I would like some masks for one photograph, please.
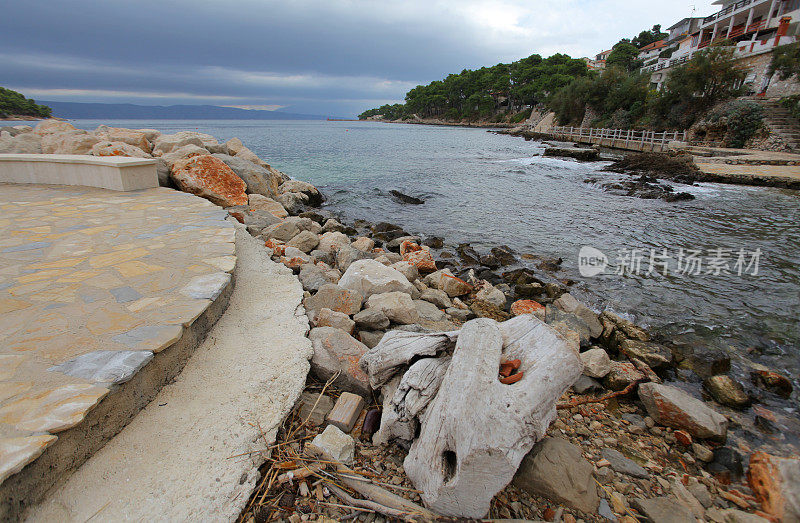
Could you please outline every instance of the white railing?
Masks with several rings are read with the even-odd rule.
[[[687,131],[671,131],[659,132],[642,130],[605,129],[559,126],[553,126],[544,133],[575,142],[594,143],[611,147],[642,150],[646,145],[653,150],[659,147],[663,150],[667,148],[670,142],[677,141],[686,141]]]

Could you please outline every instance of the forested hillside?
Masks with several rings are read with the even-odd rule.
[[[363,119],[381,114],[384,121],[420,118],[436,118],[451,121],[519,122],[526,118],[534,107],[543,111],[555,111],[559,124],[617,128],[686,129],[717,103],[744,93],[745,72],[735,62],[731,48],[724,42],[697,53],[682,66],[672,68],[662,91],[651,89],[650,73],[640,73],[642,62],[637,58],[639,48],[666,37],[657,25],[631,38],[624,38],[613,46],[603,71],[589,71],[585,61],[559,53],[545,59],[535,54],[513,63],[462,71],[424,86],[417,86],[406,94],[404,104],[387,105],[364,112],[359,117]]]
[[[51,113],[50,107],[36,104],[33,99],[28,99],[20,93],[6,88],[0,87],[0,118],[12,116],[50,117]]]
[[[435,81],[425,86],[418,86],[406,93],[405,104],[387,105],[361,113],[360,118],[381,114],[387,119],[398,119],[415,114],[423,118],[469,119],[491,117],[501,113],[514,113],[522,110],[523,106],[532,106],[545,101],[550,94],[572,82],[576,78],[586,76],[588,72],[586,63],[580,59],[575,59],[563,54],[556,54],[547,59],[536,54],[509,64],[499,64],[474,70],[465,69],[461,73],[448,75],[444,80]]]

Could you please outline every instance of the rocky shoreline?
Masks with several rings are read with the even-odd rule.
[[[417,119],[399,120],[371,120],[387,123],[414,124],[421,125],[429,125],[455,127],[480,128],[513,128],[519,125],[503,122],[475,121],[452,121],[430,118],[415,118]]]
[[[687,521],[744,522],[798,520],[800,460],[778,457],[741,446],[730,435],[741,423],[736,413],[756,404],[755,425],[775,423],[773,415],[757,403],[768,395],[787,397],[793,393],[790,379],[766,368],[753,368],[749,383],[739,383],[730,373],[730,358],[723,352],[706,349],[689,352],[609,311],[595,311],[568,292],[575,282],[558,276],[561,260],[518,253],[503,245],[479,253],[468,244],[450,245],[443,238],[410,233],[391,223],[342,222],[321,207],[325,197],[311,184],[294,180],[271,167],[236,139],[221,143],[206,133],[184,132],[167,135],[154,131],[100,127],[92,132],[79,130],[65,122],[46,120],[33,129],[0,129],[0,152],[32,152],[129,156],[157,159],[160,184],[196,194],[222,206],[254,236],[261,239],[273,258],[296,273],[305,291],[304,305],[311,324],[310,337],[314,350],[307,392],[286,425],[263,470],[265,480],[241,518],[246,521],[289,520],[354,517],[362,521],[383,520],[380,507],[365,510],[326,483],[325,466],[341,462],[412,503],[431,502],[430,493],[407,475],[409,448],[414,448],[415,431],[403,433],[390,413],[397,412],[396,391],[419,361],[444,363],[456,350],[442,333],[467,332],[480,326],[503,329],[514,321],[527,321],[555,337],[564,355],[580,362],[580,377],[552,399],[557,415],[544,434],[535,435],[520,426],[521,436],[537,442],[515,470],[503,470],[514,478],[509,486],[490,494],[489,517],[558,521]],[[431,357],[408,356],[392,372],[398,381],[376,386],[376,370],[367,363],[386,351],[391,340],[426,340],[433,335],[444,341]],[[354,410],[357,420],[345,430],[322,427],[346,392],[361,398],[368,408]],[[315,445],[337,459],[323,462],[311,475],[278,481],[278,474],[310,468],[300,465]],[[700,399],[669,383],[688,376],[703,383],[706,398]],[[425,387],[415,388],[427,398],[404,422],[426,424],[425,407],[437,394]],[[524,378],[513,366],[499,381]],[[470,513],[449,512],[453,516],[476,517]]]
[[[656,153],[621,151],[625,157],[603,170],[653,179],[663,179],[691,185],[697,182],[717,183],[771,187],[800,190],[800,180],[776,175],[750,174],[718,174],[701,171],[694,163],[692,155],[686,151],[678,150],[665,153]],[[497,134],[505,134],[523,138],[527,141],[536,140],[547,144],[556,143],[560,145],[548,147],[552,151],[546,156],[573,158],[582,161],[597,161],[604,159],[600,156],[581,151],[599,151],[599,147],[582,144],[572,144],[567,148],[563,148],[563,142],[553,142],[551,134],[536,132],[521,126],[511,128],[496,131]],[[796,165],[798,160],[786,160],[784,161],[770,161],[766,165]],[[734,165],[742,164],[734,158],[728,162]]]

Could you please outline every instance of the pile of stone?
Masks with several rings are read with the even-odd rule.
[[[41,154],[57,154],[151,158],[156,159],[159,184],[195,194],[223,207],[249,204],[248,195],[262,196],[272,201],[270,209],[279,215],[287,215],[288,211],[299,213],[307,206],[320,205],[323,196],[311,185],[289,179],[287,175],[273,168],[249,149],[237,137],[221,144],[214,136],[189,130],[167,135],[152,129],[133,129],[117,128],[101,125],[94,131],[78,129],[69,123],[54,119],[39,122],[35,128],[28,126],[3,127],[0,131],[0,153]]]

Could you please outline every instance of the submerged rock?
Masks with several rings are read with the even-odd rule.
[[[792,392],[793,388],[791,381],[784,376],[773,371],[765,370],[756,370],[751,373],[751,378],[754,384],[759,387],[774,393],[784,398],[789,398]]]
[[[425,203],[424,200],[411,196],[407,195],[396,190],[390,190],[390,194],[397,200],[402,203],[408,204],[419,205]]]
[[[721,404],[734,408],[741,409],[745,408],[750,405],[751,399],[740,384],[728,375],[718,375],[706,379],[703,383],[704,388],[708,391],[715,400]]]

